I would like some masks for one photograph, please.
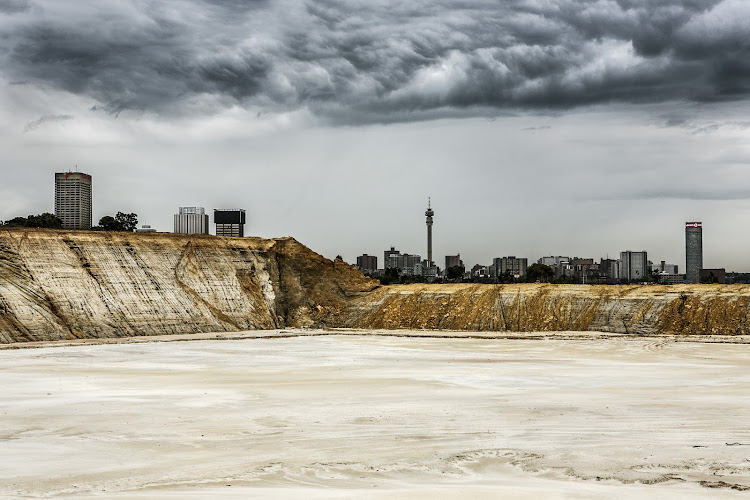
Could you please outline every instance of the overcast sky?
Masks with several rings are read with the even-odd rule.
[[[684,222],[704,222],[704,266],[750,272],[750,1],[744,0],[507,0],[384,1],[380,0],[202,0],[0,0],[0,219],[53,210],[54,171],[79,170],[94,176],[94,219],[120,211],[138,213],[140,222],[170,232],[178,206],[247,209],[247,234],[269,237],[292,236],[331,259],[339,253],[350,263],[363,252],[380,257],[388,246],[426,257],[425,209],[430,196],[435,211],[434,258],[442,267],[444,255],[460,253],[467,266],[512,254],[535,260],[543,255],[613,257],[625,250],[648,250],[650,260],[676,263],[684,273]]]

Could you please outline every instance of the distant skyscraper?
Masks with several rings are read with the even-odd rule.
[[[620,253],[620,279],[624,279],[630,281],[641,281],[650,275],[650,268],[646,251],[626,251]]]
[[[378,270],[377,263],[377,256],[371,256],[367,254],[362,255],[357,257],[357,266],[361,271],[366,272],[374,272]]]
[[[702,222],[687,222],[685,226],[686,256],[686,270],[685,283],[700,283],[700,272],[703,267],[702,252]]]
[[[520,277],[525,276],[528,265],[528,258],[517,258],[514,256],[509,256],[507,257],[497,258],[493,259],[493,263],[491,267],[491,273],[493,277],[498,277],[503,274],[508,273],[515,277]]]
[[[174,214],[174,233],[189,234],[209,234],[209,219],[204,207],[179,207],[178,214]]]
[[[55,215],[61,219],[63,228],[70,229],[91,229],[92,225],[92,176],[79,172],[68,172],[66,173],[55,173]]]
[[[214,209],[214,222],[216,225],[216,236],[233,237],[244,237],[244,226],[246,219],[245,209]]]
[[[434,265],[432,258],[432,229],[434,212],[431,208],[430,200],[428,197],[428,208],[425,213],[426,218],[427,232],[427,258],[428,266],[431,267]]]
[[[400,251],[396,250],[392,245],[390,250],[384,250],[384,269],[399,268],[399,263],[398,258],[401,254]]]

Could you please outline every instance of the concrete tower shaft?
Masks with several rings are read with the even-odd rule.
[[[431,201],[428,197],[428,207],[425,213],[426,218],[427,232],[427,256],[428,266],[433,267],[432,250],[432,229],[434,212],[431,208]]]

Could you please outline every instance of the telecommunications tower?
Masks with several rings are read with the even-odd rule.
[[[427,262],[429,267],[433,267],[432,250],[432,229],[434,212],[431,208],[431,201],[428,197],[428,208],[425,213],[426,218],[427,232]]]

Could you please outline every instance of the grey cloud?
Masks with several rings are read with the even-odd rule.
[[[729,129],[742,130],[750,128],[750,121],[736,120],[712,121],[710,122],[692,117],[688,114],[678,113],[668,113],[659,115],[655,119],[655,124],[660,127],[674,127],[684,129],[692,135],[699,135],[712,133],[722,129]]]
[[[743,130],[749,128],[750,128],[750,122],[746,121],[727,121],[720,123],[714,123],[698,127],[691,133],[695,135],[714,132],[720,129],[726,128],[735,129],[739,129]]]
[[[620,197],[611,197],[599,198],[606,200],[650,200],[669,199],[692,200],[717,201],[736,200],[750,200],[750,189],[740,189],[717,191],[713,191],[709,189],[673,189],[665,188],[663,189],[655,189],[636,192]]]
[[[665,0],[621,0],[488,2],[480,0],[444,0],[435,2],[347,1],[342,0],[257,2],[184,0],[180,11],[142,0],[133,0],[131,9],[111,0],[68,13],[50,0],[37,0],[35,8],[14,16],[7,37],[0,39],[3,76],[88,96],[97,108],[116,114],[129,109],[174,115],[207,109],[194,103],[206,98],[214,110],[237,104],[269,112],[306,108],[331,123],[395,122],[428,119],[437,116],[491,116],[520,109],[556,110],[601,103],[647,103],[683,100],[702,102],[746,99],[750,93],[750,35],[745,19],[750,18],[750,4],[743,0]]]
[[[681,113],[667,113],[660,115],[656,118],[659,125],[665,127],[684,127],[689,126],[690,122],[688,117]]]
[[[5,0],[2,2],[0,2],[0,13],[13,14],[23,12],[30,8],[30,4],[29,0]]]
[[[70,115],[60,114],[62,115],[45,115],[34,121],[26,124],[24,128],[24,132],[29,132],[34,130],[38,128],[45,123],[66,121],[74,119],[74,117]]]

